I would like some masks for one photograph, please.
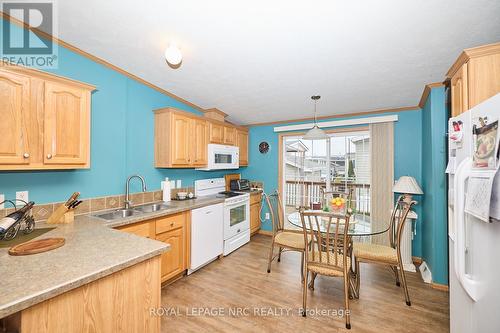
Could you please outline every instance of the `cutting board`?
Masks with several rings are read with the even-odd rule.
[[[236,180],[241,178],[241,174],[237,173],[239,174],[227,174],[224,176],[225,180],[225,189],[226,191],[230,191],[230,181],[232,180]]]
[[[16,245],[9,249],[8,253],[11,255],[16,256],[28,255],[35,254],[52,250],[60,247],[65,244],[65,238],[46,238],[44,239],[36,240],[23,243]]]

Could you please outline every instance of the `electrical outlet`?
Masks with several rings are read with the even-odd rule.
[[[16,192],[16,198],[17,200],[21,200],[27,203],[28,201],[29,203],[29,192],[27,191],[20,191]],[[16,204],[16,206],[24,206],[24,203],[19,201],[17,201]]]
[[[265,219],[268,220],[270,219],[270,213],[265,213]]]
[[[1,202],[0,207],[0,209],[4,209],[5,207],[3,201],[5,200],[5,196],[4,194],[0,194],[0,204]]]

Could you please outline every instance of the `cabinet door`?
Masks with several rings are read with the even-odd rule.
[[[23,116],[28,112],[30,97],[30,78],[0,70],[0,160],[0,164],[24,164],[29,163],[29,154],[26,136],[26,129],[23,123]]]
[[[184,228],[179,228],[171,231],[159,234],[156,236],[156,240],[166,243],[170,244],[170,250],[166,252],[161,255],[161,272],[162,282],[167,280],[172,277],[180,273],[185,269],[184,262]]]
[[[209,138],[210,143],[222,144],[224,141],[224,126],[222,125],[210,122],[209,129]]]
[[[239,151],[239,162],[240,166],[244,166],[248,165],[248,132],[242,131],[237,131],[237,135]]]
[[[174,113],[171,116],[171,131],[172,129],[171,138],[171,144],[172,142],[171,151],[172,156],[171,160],[173,165],[181,166],[185,166],[190,164],[190,134],[189,132],[191,119],[186,116]]]
[[[496,53],[475,58],[471,58],[467,64],[468,106],[471,108],[500,92],[500,53]]]
[[[224,126],[224,144],[231,145],[236,145],[236,130],[234,127]]]
[[[457,116],[462,113],[469,109],[468,100],[468,95],[467,88],[468,90],[467,69],[467,64],[464,64],[454,75],[451,80],[451,107],[452,117]]]
[[[253,204],[250,207],[250,229],[251,233],[254,233],[259,230],[261,225],[260,220],[260,214],[259,216],[260,210],[260,201],[259,203]]]
[[[90,92],[82,89],[48,81],[45,83],[44,122],[44,164],[89,164],[90,132]]]
[[[206,121],[197,119],[192,119],[192,132],[195,138],[190,140],[192,145],[191,148],[191,162],[193,166],[205,166],[207,163],[208,154],[207,150],[208,140],[208,126]]]

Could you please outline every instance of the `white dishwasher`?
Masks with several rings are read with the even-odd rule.
[[[190,266],[188,270],[188,274],[192,273],[215,259],[223,253],[223,245],[224,241],[223,236],[224,203],[208,206],[192,210],[191,215],[191,241]]]

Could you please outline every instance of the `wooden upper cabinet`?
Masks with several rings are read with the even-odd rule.
[[[450,69],[446,76],[450,80],[452,116],[456,116],[466,111],[487,99],[500,92],[500,43],[497,43],[464,50],[457,60]]]
[[[468,100],[470,109],[471,108],[485,100],[495,95],[500,92],[500,44],[499,42],[496,53],[486,55],[476,58],[471,58],[467,64],[468,76],[468,87],[469,93]]]
[[[240,166],[244,166],[248,165],[248,132],[246,131],[241,130],[237,130],[237,144],[239,148],[239,162]]]
[[[213,122],[209,122],[209,142],[212,143],[219,144],[223,144],[224,142],[224,125],[217,123]]]
[[[45,89],[44,118],[44,164],[84,164],[88,163],[90,135],[90,92],[74,87],[54,82],[45,82]]]
[[[208,124],[206,120],[197,119],[193,119],[191,123],[192,131],[190,132],[194,135],[194,139],[190,140],[192,145],[191,150],[191,163],[195,166],[205,166],[208,162],[207,157],[208,159],[208,134],[209,128]]]
[[[208,126],[207,121],[194,115],[171,108],[155,110],[155,167],[162,168],[188,168],[201,167],[207,165]]]
[[[90,104],[91,92],[96,88],[90,85],[33,69],[17,66],[5,66],[0,69],[0,149],[0,170],[74,169],[79,168],[88,168],[90,164],[90,124],[91,108]]]
[[[29,78],[24,76],[15,74],[0,70],[0,131],[1,135],[0,140],[0,164],[25,164],[29,163],[29,149],[26,134],[26,128],[24,125],[24,117],[29,113],[30,89],[30,82]]]
[[[248,132],[243,128],[230,125],[226,125],[222,122],[206,117],[196,115],[188,112],[173,108],[168,107],[162,109],[154,110],[155,118],[155,160],[154,165],[158,168],[201,168],[206,166],[208,162],[208,147],[209,143],[236,145],[240,145],[240,164],[244,165],[248,165]],[[243,152],[243,158],[241,158],[241,152]]]
[[[236,130],[234,127],[228,126],[224,126],[224,138],[223,143],[227,145],[236,145]]]
[[[468,105],[467,82],[467,64],[464,64],[455,74],[451,79],[450,83],[451,89],[451,100],[452,116],[455,117],[469,109]]]
[[[191,119],[183,115],[177,114],[172,114],[171,120],[172,122],[172,127],[170,133],[170,138],[172,145],[172,165],[186,165],[190,163],[190,151],[189,147],[190,137],[190,123]]]

